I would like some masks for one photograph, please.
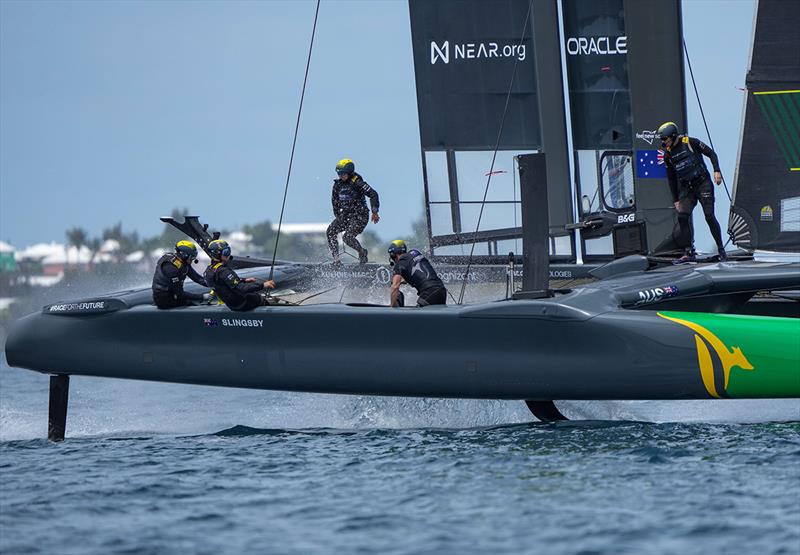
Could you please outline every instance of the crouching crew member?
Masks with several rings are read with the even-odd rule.
[[[267,288],[275,288],[275,283],[271,280],[262,282],[253,278],[241,279],[234,270],[228,267],[228,263],[232,259],[230,246],[223,240],[214,240],[209,243],[208,250],[212,262],[205,271],[205,279],[208,285],[212,287],[216,296],[224,302],[229,309],[236,311],[247,311],[267,304],[267,298],[259,292]]]
[[[721,229],[714,212],[714,187],[703,157],[709,157],[714,171],[713,178],[716,185],[722,183],[722,178],[717,154],[708,146],[698,139],[679,134],[676,123],[668,122],[659,127],[658,133],[665,151],[664,162],[674,205],[677,211],[681,240],[686,245],[685,255],[675,262],[692,262],[696,260],[693,232],[690,221],[693,210],[698,202],[701,204],[705,218],[712,236],[716,244],[721,262],[727,260],[727,255],[722,242]]]
[[[417,306],[423,307],[430,305],[446,305],[447,291],[431,264],[418,250],[414,249],[408,251],[406,243],[402,240],[394,240],[388,248],[390,263],[394,268],[394,273],[391,284],[390,297],[391,307],[403,306],[402,297],[400,286],[404,281],[412,286],[417,290],[418,296]]]
[[[209,295],[196,294],[185,291],[183,287],[185,279],[188,277],[193,281],[205,287],[208,283],[191,266],[192,262],[196,262],[197,250],[195,245],[189,241],[183,240],[176,243],[175,252],[164,254],[157,262],[152,284],[153,300],[157,307],[161,309],[167,309],[182,306],[187,306],[206,299]]]
[[[349,159],[341,159],[336,166],[336,170],[338,177],[334,182],[332,192],[332,206],[335,219],[327,229],[328,243],[335,267],[340,264],[337,235],[343,232],[343,242],[358,252],[359,264],[365,264],[368,260],[368,252],[358,241],[357,236],[364,231],[370,218],[370,212],[367,208],[366,197],[370,200],[372,222],[377,224],[380,219],[379,214],[379,197],[377,192],[368,185],[360,175],[354,171],[354,162]]]

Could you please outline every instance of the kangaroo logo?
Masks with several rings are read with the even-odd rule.
[[[690,321],[667,316],[660,313],[656,313],[661,317],[685,326],[696,332],[695,338],[702,381],[708,393],[715,398],[722,398],[716,388],[713,363],[710,352],[706,343],[712,347],[717,354],[722,365],[724,381],[724,390],[727,390],[731,370],[735,365],[744,370],[755,370],[739,347],[733,347],[729,350],[722,340],[706,328]]]

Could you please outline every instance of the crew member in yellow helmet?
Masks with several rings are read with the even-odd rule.
[[[703,156],[710,158],[714,171],[713,178],[716,185],[721,184],[722,178],[717,154],[707,145],[698,139],[680,134],[677,125],[673,122],[666,122],[659,127],[658,132],[664,148],[664,162],[674,205],[678,213],[678,221],[681,241],[685,248],[685,254],[674,262],[678,263],[695,262],[693,229],[691,225],[691,216],[696,203],[700,203],[711,234],[716,243],[720,261],[727,261],[727,255],[722,242],[721,229],[714,212],[714,189]]]
[[[336,172],[338,177],[334,182],[332,190],[332,204],[334,219],[327,229],[328,243],[335,267],[340,265],[337,235],[343,232],[343,239],[344,243],[356,250],[359,257],[359,263],[364,264],[368,261],[367,251],[358,241],[357,236],[364,231],[370,218],[370,211],[372,222],[376,224],[379,222],[379,194],[355,171],[354,162],[349,159],[342,159],[336,165]],[[370,210],[367,209],[366,197],[370,202]]]
[[[183,287],[184,282],[187,276],[194,282],[206,287],[206,282],[202,276],[192,268],[191,264],[197,262],[197,247],[190,241],[183,240],[176,243],[174,252],[164,254],[157,262],[152,284],[154,302],[158,308],[165,309],[189,305],[208,299],[208,294],[196,294],[185,291]]]
[[[211,261],[204,274],[206,282],[213,288],[215,293],[225,304],[230,309],[236,311],[248,311],[260,306],[270,304],[267,296],[261,294],[262,290],[275,288],[275,282],[271,280],[263,281],[251,277],[242,279],[229,265],[232,258],[230,245],[225,241],[218,239],[211,241],[208,245],[207,251],[211,257]]]
[[[404,301],[400,286],[404,282],[414,287],[417,291],[418,297],[417,306],[422,307],[430,305],[446,305],[447,291],[430,262],[416,249],[409,250],[404,240],[394,240],[388,247],[390,262],[394,270],[390,290],[390,303],[392,307],[404,307]]]

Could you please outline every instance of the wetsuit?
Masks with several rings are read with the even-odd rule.
[[[248,311],[265,304],[265,298],[258,292],[264,289],[263,282],[245,282],[231,269],[224,262],[212,262],[205,271],[205,279],[209,286],[213,288],[215,293],[232,311]]]
[[[441,280],[428,260],[418,250],[412,250],[399,256],[394,264],[394,274],[402,277],[404,281],[414,287],[418,293],[418,306],[439,305],[446,305],[447,292]]]
[[[353,172],[346,182],[340,179],[335,179],[332,190],[332,207],[335,218],[327,229],[328,244],[333,258],[337,260],[338,254],[337,234],[344,232],[343,239],[344,243],[353,248],[359,253],[360,261],[366,262],[367,251],[361,245],[356,236],[363,232],[369,220],[369,212],[365,198],[369,197],[371,212],[376,214],[379,210],[379,194],[367,184],[359,174]]]
[[[676,143],[664,153],[664,161],[673,202],[678,202],[678,219],[682,245],[691,250],[693,242],[693,232],[690,221],[692,211],[698,202],[700,203],[707,223],[718,248],[722,249],[721,229],[714,213],[714,188],[703,158],[704,154],[710,159],[715,173],[720,171],[717,155],[711,148],[698,139],[682,135],[677,137]]]
[[[194,270],[190,264],[183,261],[174,253],[166,253],[157,262],[152,284],[153,298],[157,307],[163,309],[192,305],[194,301],[203,301],[203,295],[186,292],[183,288],[183,283],[187,276],[193,281],[203,286],[207,286],[206,281]]]

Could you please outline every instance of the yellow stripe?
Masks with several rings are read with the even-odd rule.
[[[790,168],[790,171],[800,171],[800,167],[796,167],[798,168]]]
[[[695,334],[695,338],[701,375],[704,385],[710,395],[715,398],[720,398],[720,395],[717,393],[714,380],[714,373],[713,364],[710,353],[704,341],[700,337],[699,335]]]
[[[800,93],[800,90],[786,90],[784,91],[769,91],[755,92],[752,94],[757,95],[762,95],[783,94]]]

